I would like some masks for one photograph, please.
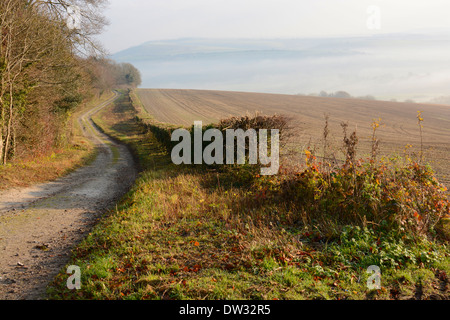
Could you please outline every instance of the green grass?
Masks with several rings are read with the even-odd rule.
[[[375,228],[371,225],[360,226],[358,221],[344,225],[334,223],[324,226],[324,219],[303,219],[301,210],[295,211],[293,205],[301,205],[294,197],[283,202],[274,201],[283,190],[281,178],[293,179],[289,176],[267,178],[259,177],[249,168],[230,168],[218,171],[202,167],[173,166],[166,150],[135,118],[136,112],[124,97],[114,105],[97,114],[94,120],[105,132],[129,144],[142,168],[141,173],[134,186],[112,212],[105,215],[81,244],[74,250],[69,264],[78,265],[82,273],[82,289],[74,291],[68,290],[65,285],[68,276],[63,269],[48,289],[49,299],[340,299],[420,299],[449,298],[447,275],[450,271],[448,242],[416,236],[412,233],[400,232],[395,228]],[[370,274],[365,271],[372,264],[379,265],[382,274],[380,290],[369,290],[366,283]],[[339,209],[344,210],[349,197],[342,197]],[[312,211],[324,208],[311,206]],[[294,190],[305,190],[297,186]]]

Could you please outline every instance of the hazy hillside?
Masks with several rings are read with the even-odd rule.
[[[147,42],[141,45],[116,53],[112,57],[119,62],[124,61],[132,63],[141,71],[143,80],[142,87],[155,88],[210,89],[295,94],[319,93],[322,89],[328,92],[343,90],[355,96],[372,95],[380,99],[428,101],[436,97],[448,95],[450,84],[448,57],[450,52],[450,35],[400,35],[344,38],[276,39],[268,40],[246,39],[187,39]]]

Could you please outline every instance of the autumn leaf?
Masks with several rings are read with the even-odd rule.
[[[201,268],[201,266],[197,264],[196,266],[195,264],[192,271],[194,272],[198,272]]]
[[[423,218],[421,215],[416,212],[414,212],[414,217],[415,217],[419,220],[417,221],[421,221]]]

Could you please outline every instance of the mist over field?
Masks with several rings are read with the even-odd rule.
[[[444,33],[426,34],[410,34],[373,35],[366,37],[280,39],[199,39],[195,38],[174,40],[152,41],[115,53],[112,58],[120,62],[129,62],[136,66],[142,74],[142,88],[207,89],[291,94],[305,94],[318,93],[323,90],[329,92],[346,91],[353,96],[372,95],[381,100],[396,99],[400,101],[411,99],[417,102],[427,102],[431,101],[450,104],[449,94],[450,82],[450,35]]]

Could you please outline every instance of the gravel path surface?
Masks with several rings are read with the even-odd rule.
[[[131,186],[137,175],[136,167],[132,156],[125,146],[118,144],[96,129],[90,117],[96,112],[113,102],[120,95],[116,92],[114,97],[83,114],[79,119],[85,135],[95,144],[98,151],[96,159],[89,165],[79,169],[68,175],[52,182],[36,185],[28,188],[8,190],[0,193],[0,300],[39,299],[45,298],[46,286],[68,261],[71,249],[86,236],[92,226],[105,210],[114,205]],[[119,155],[112,153],[111,146],[117,148]]]

